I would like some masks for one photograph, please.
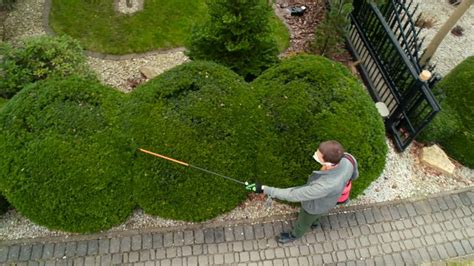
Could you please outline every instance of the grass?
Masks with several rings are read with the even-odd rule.
[[[5,99],[1,97],[0,98],[0,109],[7,103],[7,99]]]
[[[175,0],[171,1],[159,0],[144,1],[144,10],[131,15],[120,14],[114,11],[114,0],[53,0],[50,16],[50,25],[57,34],[67,34],[80,41],[83,47],[88,50],[105,53],[116,54],[139,53],[157,49],[165,49],[183,46],[193,24],[201,22],[206,16],[206,6],[204,0]],[[289,35],[283,23],[275,16],[270,26],[275,30],[275,36],[282,52],[288,45]]]
[[[289,40],[290,38],[288,30],[282,21],[275,15],[274,15],[270,23],[270,26],[274,34],[274,36],[278,46],[279,52],[283,52],[285,50],[289,47]]]

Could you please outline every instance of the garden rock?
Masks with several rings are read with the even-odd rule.
[[[145,79],[150,79],[154,78],[160,74],[161,72],[159,68],[157,68],[149,66],[144,66],[139,69],[139,70],[143,77],[147,78]]]
[[[421,162],[443,173],[451,175],[453,174],[455,169],[455,165],[451,162],[449,158],[443,150],[437,145],[433,145],[429,147],[423,147],[421,155]]]

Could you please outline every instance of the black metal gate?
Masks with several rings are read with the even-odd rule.
[[[357,67],[368,89],[371,96],[375,102],[383,102],[387,107],[389,113],[385,120],[386,129],[392,136],[398,150],[403,151],[419,133],[434,117],[440,111],[440,107],[431,90],[437,80],[432,78],[426,82],[419,78],[422,68],[419,63],[419,50],[422,42],[418,38],[418,34],[413,21],[413,15],[417,7],[412,8],[412,1],[394,0],[388,0],[386,4],[379,8],[371,1],[361,0],[354,0],[354,9],[350,16],[351,26],[347,37],[350,51],[359,63]]]

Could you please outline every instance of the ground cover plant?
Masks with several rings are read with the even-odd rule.
[[[268,70],[250,84],[228,68],[209,62],[194,61],[169,70],[150,82],[139,87],[131,94],[125,95],[90,80],[77,77],[43,80],[27,87],[10,100],[0,111],[0,191],[19,212],[39,224],[68,231],[86,232],[105,229],[124,221],[135,206],[140,206],[147,213],[173,219],[192,221],[206,220],[234,208],[246,198],[247,192],[242,185],[159,159],[137,151],[139,147],[170,156],[232,177],[242,181],[257,181],[274,186],[304,185],[307,175],[320,166],[310,158],[320,141],[330,139],[340,140],[345,147],[359,159],[362,174],[355,184],[354,196],[364,188],[382,171],[386,150],[383,126],[372,102],[361,86],[342,65],[321,57],[309,56],[298,56]]]
[[[27,85],[52,76],[63,77],[74,74],[83,76],[87,78],[94,78],[94,74],[89,69],[86,64],[85,56],[81,47],[77,41],[68,36],[59,36],[55,37],[45,36],[27,38],[15,46],[8,43],[4,43],[0,44],[0,54],[2,58],[0,61],[0,97],[10,98]]]
[[[81,0],[53,0],[50,15],[50,25],[55,32],[61,34],[67,34],[80,41],[83,47],[88,50],[112,54],[138,53],[163,48],[173,48],[183,46],[193,24],[198,23],[204,19],[206,14],[206,7],[205,0],[144,1],[144,10],[129,15],[119,14],[114,9],[114,1],[106,0],[85,1]],[[289,35],[281,21],[274,15],[272,24],[276,38],[280,41],[282,51],[288,44]]]
[[[439,88],[443,90],[446,95],[445,99],[441,104],[442,110],[428,127],[422,133],[418,139],[428,143],[439,143],[452,158],[471,168],[474,168],[474,153],[473,149],[474,145],[474,83],[473,79],[474,75],[474,55],[466,59],[453,69],[437,86]]]

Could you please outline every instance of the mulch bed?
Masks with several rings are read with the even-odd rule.
[[[275,6],[274,8],[277,15],[286,25],[290,32],[290,45],[288,49],[280,55],[281,57],[285,57],[300,53],[311,53],[310,45],[314,38],[317,25],[324,20],[326,9],[326,0],[309,0],[305,1],[291,0],[276,0]],[[333,60],[343,63],[353,70],[352,63],[353,58],[348,51],[343,52],[345,53],[333,55],[329,58]],[[300,7],[305,5],[306,9],[302,16],[292,16],[290,10],[293,7]]]

